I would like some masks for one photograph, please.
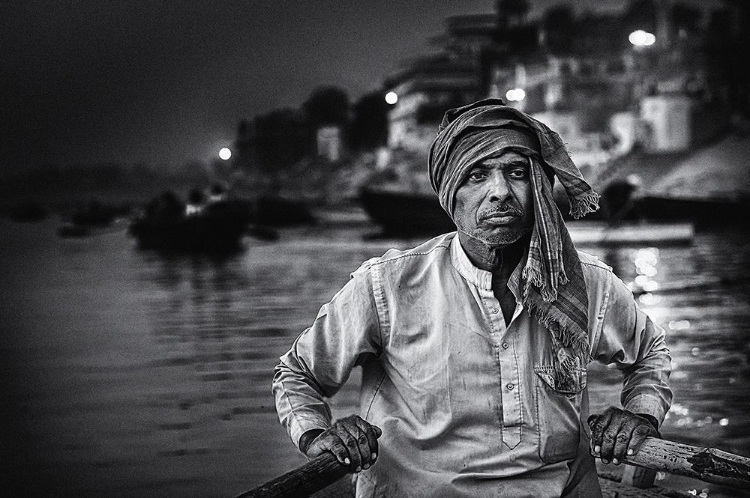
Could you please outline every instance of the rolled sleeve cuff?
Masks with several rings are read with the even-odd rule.
[[[325,430],[329,428],[329,424],[324,420],[317,418],[303,418],[297,417],[291,422],[290,429],[290,436],[296,448],[299,448],[299,440],[304,433],[315,429]]]
[[[651,396],[642,394],[633,398],[627,402],[625,409],[634,413],[647,414],[652,416],[657,420],[660,428],[664,420],[666,414],[666,410],[658,398]]]

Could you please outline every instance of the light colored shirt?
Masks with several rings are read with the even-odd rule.
[[[304,431],[329,428],[332,416],[324,398],[335,394],[357,364],[363,367],[359,416],[382,429],[376,465],[358,475],[357,496],[452,496],[559,497],[570,476],[569,466],[579,453],[579,444],[585,436],[588,399],[585,374],[580,380],[579,391],[573,394],[556,393],[550,373],[554,353],[548,331],[523,309],[519,288],[521,263],[507,284],[516,297],[516,309],[508,326],[491,288],[492,274],[473,266],[454,233],[439,236],[409,251],[392,251],[364,263],[332,300],[321,308],[313,325],[301,334],[276,368],[273,386],[279,418],[296,445]],[[670,359],[662,331],[638,308],[627,286],[595,257],[579,252],[588,295],[590,357],[604,363],[614,363],[624,374],[622,405],[632,412],[652,415],[661,423],[672,399],[669,387]]]

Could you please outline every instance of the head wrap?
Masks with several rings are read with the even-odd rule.
[[[524,307],[549,331],[556,354],[554,361],[554,381],[560,390],[578,390],[589,359],[588,328],[588,300],[579,258],[560,213],[553,199],[550,173],[557,177],[569,197],[572,217],[578,218],[598,208],[598,196],[585,181],[571,159],[559,135],[540,122],[520,111],[508,106],[501,99],[488,99],[446,112],[430,151],[428,164],[430,180],[443,208],[453,217],[456,192],[475,163],[511,149],[528,157],[530,165],[529,171],[535,218],[522,277]]]

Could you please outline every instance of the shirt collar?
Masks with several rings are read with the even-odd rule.
[[[492,273],[478,268],[471,262],[461,244],[457,233],[451,244],[451,257],[453,265],[462,276],[470,283],[478,287],[486,290],[490,290],[492,286]]]
[[[451,259],[453,265],[459,273],[470,283],[484,290],[492,290],[492,273],[478,268],[471,262],[460,242],[458,234],[456,234],[451,243]],[[522,299],[521,286],[523,269],[527,260],[528,252],[528,247],[523,256],[509,278],[508,286],[518,302]]]

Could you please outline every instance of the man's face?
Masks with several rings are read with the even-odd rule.
[[[508,245],[518,240],[532,227],[534,220],[529,165],[528,158],[516,152],[508,151],[499,156],[485,159],[475,163],[456,193],[453,217],[458,228],[465,233],[490,245]]]

